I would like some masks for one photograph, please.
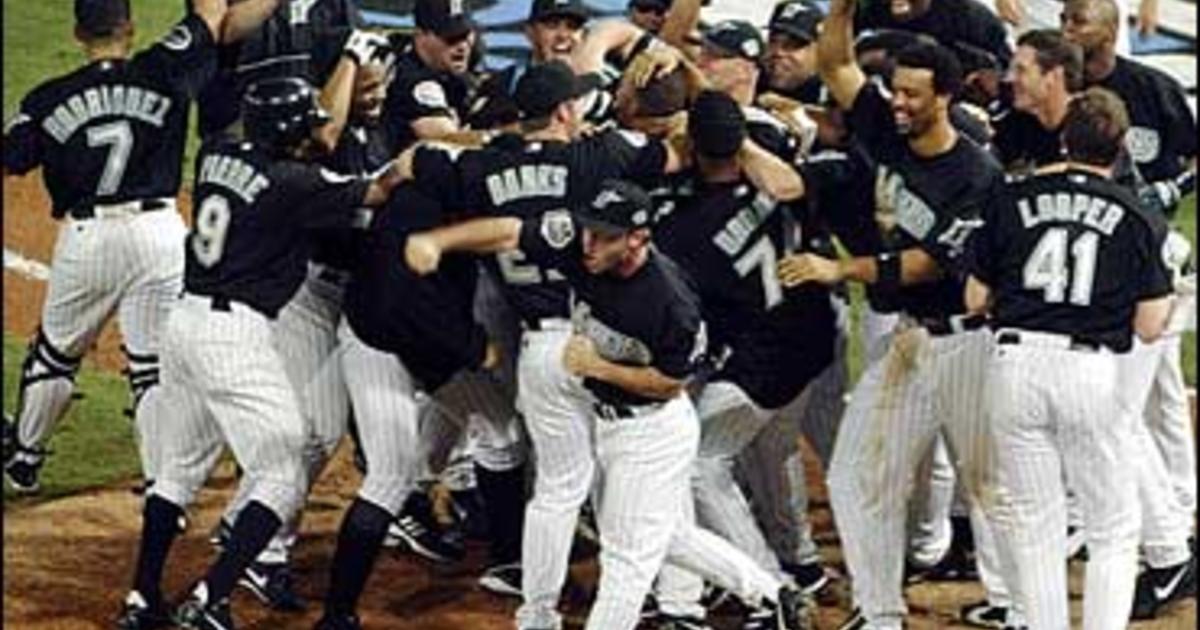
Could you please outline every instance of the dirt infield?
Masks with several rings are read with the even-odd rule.
[[[4,513],[4,627],[34,630],[78,630],[110,627],[131,578],[140,522],[140,499],[129,491],[132,482],[54,501],[6,506]],[[408,556],[384,551],[360,608],[366,627],[433,630],[486,630],[511,628],[516,602],[487,595],[474,585],[484,558],[482,546],[473,543],[468,559],[453,567],[433,567]],[[319,483],[308,506],[294,560],[301,594],[312,600],[307,613],[296,615],[266,612],[241,590],[235,595],[234,608],[241,629],[310,628],[319,613],[318,600],[325,589],[338,523],[358,484],[358,477],[343,449]],[[37,176],[5,181],[4,247],[32,260],[49,262],[56,230]],[[220,468],[190,514],[191,524],[172,554],[165,581],[168,594],[182,593],[214,556],[206,537],[233,491],[232,465]],[[978,584],[919,584],[907,590],[914,630],[965,627],[953,623],[960,606],[983,597]],[[4,329],[25,337],[35,330],[44,290],[42,283],[5,271]],[[837,565],[841,560],[819,471],[806,448],[816,536],[826,560]],[[575,563],[565,602],[572,627],[580,627],[597,574],[594,559]],[[116,331],[109,327],[88,361],[105,369],[118,369],[122,362]],[[844,581],[839,581],[820,610],[822,628],[833,628],[848,614]],[[1196,626],[1196,606],[1191,600],[1166,618],[1135,628],[1182,629]],[[1073,609],[1078,616],[1081,563],[1072,567]],[[715,620],[719,628],[736,628],[736,618],[724,613]]]

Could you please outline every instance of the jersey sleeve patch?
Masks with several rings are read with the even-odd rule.
[[[569,212],[565,210],[554,210],[543,214],[540,230],[541,236],[550,247],[559,250],[563,249],[575,239],[575,229],[573,220]]]
[[[448,108],[448,100],[444,89],[438,82],[431,80],[426,80],[418,83],[414,86],[412,94],[415,101],[420,105],[431,108]]]
[[[1126,133],[1126,145],[1130,155],[1136,163],[1145,163],[1154,161],[1158,157],[1160,150],[1160,134],[1154,129],[1138,126],[1131,126]]]
[[[178,24],[167,33],[161,40],[162,45],[168,49],[174,51],[185,51],[192,45],[193,39],[192,34],[185,24]]]
[[[6,135],[10,134],[12,130],[23,124],[31,122],[32,118],[23,112],[19,111],[6,122],[3,133]]]

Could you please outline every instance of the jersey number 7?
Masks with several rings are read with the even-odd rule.
[[[1069,250],[1073,263],[1069,271],[1067,262],[1069,234],[1066,228],[1054,227],[1046,231],[1030,254],[1023,268],[1023,284],[1026,290],[1042,290],[1044,302],[1052,304],[1063,303],[1069,287],[1069,303],[1079,306],[1088,306],[1091,299],[1099,241],[1099,234],[1089,231],[1078,236],[1069,246]]]

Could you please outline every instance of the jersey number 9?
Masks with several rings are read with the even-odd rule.
[[[195,219],[194,231],[191,238],[191,247],[197,261],[204,267],[211,267],[221,260],[231,215],[228,201],[222,196],[218,194],[206,196],[201,204]]]

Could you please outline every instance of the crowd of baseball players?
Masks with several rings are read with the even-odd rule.
[[[307,603],[289,565],[309,491],[345,439],[362,480],[340,523],[318,630],[359,629],[358,604],[383,548],[400,547],[438,564],[464,561],[466,537],[489,543],[480,587],[521,601],[513,623],[523,630],[557,630],[573,552],[594,544],[600,573],[585,627],[705,629],[715,607],[737,611],[744,628],[810,628],[832,582],[846,580],[851,601],[839,628],[901,629],[906,621],[905,587],[923,580],[981,581],[987,598],[963,607],[960,622],[983,628],[1053,630],[1069,628],[1068,563],[1084,561],[1082,627],[1101,630],[1159,616],[1196,592],[1194,435],[1181,370],[1181,332],[1195,323],[1190,242],[1169,227],[1181,199],[1195,191],[1196,124],[1178,81],[1127,56],[1129,18],[1115,0],[1064,0],[1059,28],[1029,28],[1021,1],[933,0],[783,0],[765,27],[738,19],[702,24],[700,0],[632,0],[625,16],[594,17],[580,0],[531,0],[523,30],[529,50],[511,65],[495,63],[465,0],[415,0],[411,33],[368,29],[351,0],[190,0],[179,23],[145,50],[133,51],[129,0],[74,0],[74,30],[88,63],[29,92],[5,128],[5,175],[40,169],[60,227],[40,326],[22,366],[17,412],[4,423],[4,474],[16,491],[37,492],[48,439],[69,405],[81,359],[114,315],[121,330],[144,478],[142,526],[131,585],[115,627],[232,630],[231,592],[242,586],[275,611],[268,625],[294,628]],[[187,509],[227,449],[238,464],[238,491],[212,532],[213,564],[178,597],[161,589],[170,548],[188,526]],[[811,528],[801,437],[822,466],[845,569],[822,557]],[[189,172],[190,226],[175,207],[185,167]],[[1157,3],[1143,0],[1137,27],[1153,30]],[[850,379],[849,346],[862,348],[862,376]],[[194,164],[182,164],[186,137],[202,138]]]

